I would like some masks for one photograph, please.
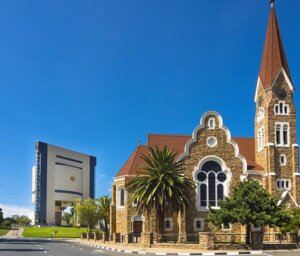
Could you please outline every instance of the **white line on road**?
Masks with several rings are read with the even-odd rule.
[[[100,253],[104,253],[103,250],[94,250],[94,252]]]

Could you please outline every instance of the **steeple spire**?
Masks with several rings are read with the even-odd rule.
[[[280,32],[275,10],[274,3],[275,0],[270,0],[271,6],[266,37],[264,45],[263,55],[259,75],[259,77],[264,87],[267,88],[271,86],[279,72],[282,67],[291,81],[290,71],[289,71],[288,64],[283,45]]]

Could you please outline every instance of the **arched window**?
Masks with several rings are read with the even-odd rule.
[[[124,187],[119,187],[118,190],[118,207],[124,207],[125,205],[125,191]]]
[[[203,222],[203,218],[195,218],[194,221],[194,231],[202,231],[203,229],[203,225],[204,227]]]
[[[281,123],[276,123],[275,130],[276,128],[276,145],[279,146],[288,146],[289,144],[289,123],[283,122],[279,122]]]
[[[288,144],[288,125],[284,125],[283,128],[283,144],[286,145]]]
[[[207,208],[209,205],[213,207],[217,207],[219,205],[219,201],[224,199],[224,187],[227,180],[227,174],[223,171],[221,165],[217,162],[211,160],[204,163],[200,171],[196,175],[196,179],[198,183],[199,199],[201,209],[202,208]]]
[[[281,125],[277,124],[276,127],[276,144],[279,145],[281,144]]]
[[[215,129],[215,118],[209,118],[208,125],[210,130],[211,129]]]
[[[280,101],[280,102],[274,105],[274,111],[276,115],[289,115],[289,105],[284,102],[285,101]]]

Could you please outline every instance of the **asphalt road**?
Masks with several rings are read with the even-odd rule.
[[[60,241],[47,239],[38,239],[16,238],[0,238],[0,256],[65,256],[93,256],[97,255],[114,256],[137,256],[137,254],[130,254],[126,253],[114,252],[107,250],[103,250],[92,247],[79,244],[72,243],[64,241]],[[300,256],[300,251],[295,252],[289,251],[277,251],[275,252],[264,252],[263,255],[257,255],[260,256]],[[257,256],[252,254],[251,256]],[[153,254],[150,255],[153,256]]]
[[[10,238],[11,239],[0,239],[0,256],[54,256],[86,256],[105,255],[110,256],[117,255],[124,256],[124,253],[118,253],[109,251],[105,251],[95,248],[87,246],[72,243],[61,241],[56,241],[45,239],[32,239],[18,238],[14,239]]]

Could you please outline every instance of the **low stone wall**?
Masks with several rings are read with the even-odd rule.
[[[220,243],[215,243],[215,250],[247,250],[250,248],[245,244],[232,244],[228,243],[230,244]]]
[[[266,250],[288,250],[300,248],[299,244],[291,243],[274,244],[270,243],[267,243],[263,244],[263,249]]]
[[[185,244],[175,243],[177,244],[173,243],[156,243],[158,244],[153,244],[152,243],[151,248],[162,248],[179,249],[200,249],[199,246],[200,248],[199,244]]]

